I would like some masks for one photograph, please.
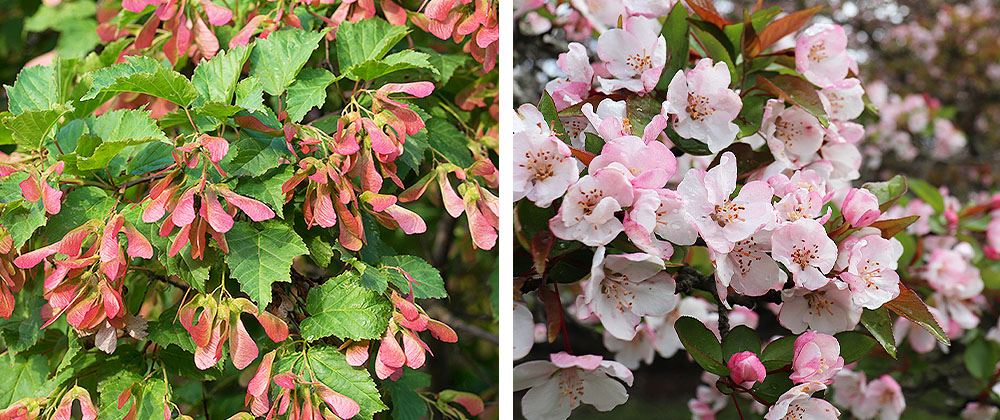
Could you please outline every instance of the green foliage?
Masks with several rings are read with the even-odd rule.
[[[713,333],[698,320],[684,315],[675,322],[675,329],[681,342],[692,358],[705,370],[720,376],[725,376],[729,373],[724,363],[721,345]]]
[[[287,225],[274,221],[268,221],[256,226],[245,222],[236,223],[227,235],[227,239],[232,245],[226,261],[231,271],[232,277],[238,280],[242,290],[261,307],[266,307],[272,300],[271,287],[274,282],[291,282],[289,271],[293,258],[308,252],[302,239]]]
[[[346,272],[339,276],[328,280],[323,286],[311,290],[308,296],[306,309],[311,315],[301,322],[302,337],[311,341],[332,335],[341,338],[347,338],[355,340],[380,338],[385,331],[393,307],[386,298],[380,294],[359,285],[357,274]]]

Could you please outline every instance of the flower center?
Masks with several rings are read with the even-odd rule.
[[[806,294],[804,297],[806,300],[809,307],[808,313],[813,316],[821,316],[824,312],[828,315],[833,315],[833,301],[827,298],[825,291],[816,291]]]
[[[561,156],[557,156],[549,150],[543,150],[533,153],[530,151],[525,153],[526,162],[519,165],[530,171],[535,182],[541,182],[553,176],[554,172],[553,167],[555,163],[561,162],[566,158]]]
[[[578,203],[584,215],[589,216],[600,201],[604,195],[602,190],[595,188],[587,191],[581,191],[582,199]]]
[[[729,201],[724,202],[726,203],[716,205],[713,212],[710,216],[712,220],[716,222],[720,227],[724,227],[730,223],[737,221],[746,221],[742,216],[742,212],[746,210],[745,206],[736,204]]]
[[[819,41],[811,46],[809,50],[808,56],[809,60],[813,62],[817,62],[826,59],[825,41]]]
[[[860,267],[859,273],[861,278],[867,283],[866,288],[874,287],[875,289],[879,289],[878,285],[874,283],[876,279],[881,278],[881,271],[880,262],[867,259],[862,267]]]
[[[562,397],[568,399],[571,407],[576,406],[578,401],[582,397],[584,389],[583,383],[578,376],[575,368],[563,369],[559,375],[559,386]]]
[[[807,244],[805,239],[800,239],[800,245],[793,247],[791,255],[792,261],[803,269],[811,265],[811,262],[816,259],[819,251],[817,244]]]
[[[620,312],[631,311],[633,304],[634,293],[625,287],[630,281],[628,277],[621,273],[615,273],[607,272],[604,280],[601,284],[602,293],[615,304],[616,309]]]
[[[631,54],[626,57],[626,64],[632,68],[636,73],[640,73],[647,69],[652,69],[652,57],[644,49],[639,52]]]
[[[708,97],[688,92],[688,103],[685,110],[693,121],[700,121],[706,118],[717,110],[713,107],[712,107]]]

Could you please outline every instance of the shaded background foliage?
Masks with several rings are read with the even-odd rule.
[[[459,335],[458,344],[445,344],[432,339],[427,342],[434,354],[421,371],[430,375],[429,390],[458,389],[479,394],[488,406],[483,418],[495,418],[498,386],[498,326],[497,290],[499,277],[497,251],[480,251],[473,246],[467,223],[464,219],[455,219],[446,214],[439,193],[433,192],[409,206],[427,222],[427,234],[410,236],[401,232],[378,228],[381,240],[399,253],[422,257],[440,271],[448,292],[448,299],[420,302],[429,315],[453,327]],[[19,71],[33,59],[54,50],[64,57],[80,57],[99,47],[95,15],[97,6],[93,0],[66,0],[56,11],[44,7],[41,0],[5,0],[0,3],[0,85],[12,85]],[[201,382],[201,372],[175,372],[181,381],[171,383],[176,404],[201,404],[211,398],[211,405],[204,407],[211,418],[223,418],[243,409],[247,383],[254,371],[238,371],[226,364],[226,370],[218,380]],[[141,356],[127,348],[120,348],[118,353],[108,358],[108,365],[140,360]],[[65,348],[66,340],[62,334],[51,330],[43,332],[42,342]],[[0,88],[0,110],[6,110],[8,105],[6,90]],[[295,270],[315,273],[316,267],[303,267],[304,257]],[[26,292],[41,293],[30,284],[38,280],[29,280]],[[296,280],[308,285],[312,281],[299,276]],[[14,148],[10,145],[0,147],[0,151],[8,152]],[[390,410],[376,416],[390,418]],[[187,357],[191,355],[167,355],[163,357]],[[454,97],[457,92],[447,92],[446,96]],[[160,286],[153,282],[150,292]],[[130,307],[143,303],[129,301]],[[250,331],[258,335],[255,324]],[[416,178],[404,180],[410,185]],[[293,287],[284,283],[278,287]],[[191,76],[189,68],[184,76]]]

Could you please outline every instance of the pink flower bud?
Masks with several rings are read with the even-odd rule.
[[[755,353],[744,351],[732,355],[727,364],[727,366],[730,371],[730,378],[736,383],[743,387],[750,388],[756,383],[764,380],[767,371]]]
[[[873,194],[867,190],[854,188],[849,191],[844,200],[841,209],[845,219],[852,227],[867,227],[877,220],[880,215],[878,198]]]

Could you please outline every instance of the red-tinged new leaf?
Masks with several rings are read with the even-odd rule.
[[[888,239],[892,238],[897,234],[904,231],[908,226],[919,220],[920,216],[916,215],[896,219],[882,220],[874,222],[869,226],[879,229],[883,238]]]
[[[725,18],[721,16],[715,7],[713,0],[686,0],[686,2],[690,7],[701,19],[714,25],[721,29],[730,24]]]
[[[763,29],[757,36],[756,41],[751,44],[749,52],[751,57],[757,56],[759,53],[773,45],[786,36],[802,29],[823,6],[815,6],[811,8],[790,13],[776,20]]]
[[[943,344],[950,345],[950,341],[948,337],[929,310],[925,302],[911,289],[900,283],[900,293],[898,297],[884,305],[897,314],[921,326],[929,332]]]

